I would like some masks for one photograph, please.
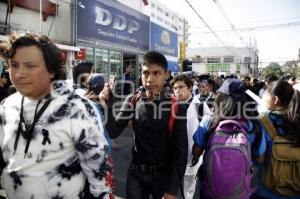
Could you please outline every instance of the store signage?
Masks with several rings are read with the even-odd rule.
[[[86,49],[85,48],[81,48],[80,51],[76,52],[75,53],[75,59],[80,60],[86,60]]]
[[[178,34],[175,32],[169,30],[159,25],[152,22],[151,23],[151,50],[154,50],[159,52],[165,55],[169,55],[174,57],[178,57]]]
[[[112,43],[118,45],[125,45],[147,51],[149,48],[149,39],[150,29],[149,25],[150,21],[149,17],[128,7],[127,6],[116,1],[106,0],[82,0],[80,5],[77,5],[77,39],[87,41],[95,42],[99,42],[103,41]]]
[[[103,26],[111,26],[113,29],[121,31],[125,31],[125,30],[130,34],[134,34],[132,33],[139,30],[139,25],[138,21],[133,20],[127,21],[126,17],[119,15],[117,15],[113,16],[113,15],[110,11],[99,6],[96,6],[95,8],[96,14],[96,18],[95,23],[96,23]]]

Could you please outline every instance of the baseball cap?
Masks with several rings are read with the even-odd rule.
[[[94,93],[98,95],[103,89],[106,82],[106,78],[105,75],[97,73],[95,73],[90,75],[87,82],[88,82],[88,86],[93,92],[94,90]]]
[[[223,93],[223,94],[228,95],[234,99],[234,100],[239,101],[245,101],[245,94],[246,88],[244,82],[240,80],[236,79],[227,79],[223,82],[222,86],[216,91]]]

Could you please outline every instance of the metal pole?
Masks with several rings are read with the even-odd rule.
[[[185,17],[183,20],[183,40],[184,50],[186,45],[185,42],[185,35],[186,37],[185,33],[186,29],[185,31],[186,27],[185,22]],[[181,60],[181,72],[183,72],[183,62],[184,60]],[[187,57],[183,58],[185,59]]]
[[[58,18],[57,20],[58,14],[58,6],[59,0],[56,0],[56,7],[55,20],[55,36],[54,36],[56,40],[57,38],[57,22]]]
[[[77,5],[77,0],[74,0],[74,4],[71,5],[71,23],[72,35],[71,33],[72,39],[71,38],[73,45],[77,46],[78,45],[77,40],[77,9],[78,3]]]
[[[43,21],[42,16],[42,0],[40,0],[40,30],[39,31],[42,35],[42,19]]]

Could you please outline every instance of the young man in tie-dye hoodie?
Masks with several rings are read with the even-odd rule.
[[[65,199],[84,198],[109,198],[111,190],[107,185],[106,177],[110,167],[107,161],[107,143],[103,133],[103,128],[99,114],[95,107],[87,100],[78,95],[62,81],[58,81],[61,77],[61,52],[47,37],[32,33],[27,33],[19,35],[12,35],[7,42],[0,47],[4,49],[4,54],[9,65],[10,77],[18,92],[5,99],[1,104],[0,117],[0,143],[3,159],[6,164],[2,173],[2,184],[9,198],[18,199],[40,199],[61,198]]]

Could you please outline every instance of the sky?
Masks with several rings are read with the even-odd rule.
[[[247,47],[256,45],[259,52],[260,66],[264,66],[271,62],[278,62],[280,65],[289,60],[294,60],[298,58],[298,50],[300,47],[300,0],[215,0],[219,3],[217,5],[213,0],[188,0],[208,25],[213,29],[224,44],[228,46]],[[189,30],[190,35],[189,38],[190,42],[188,46],[192,48],[214,46],[222,46],[222,44],[218,41],[186,2],[186,0],[157,0],[165,5],[170,9],[178,13],[187,19],[191,27]],[[235,31],[223,31],[226,30],[231,30],[230,23],[234,25],[235,29],[243,29]],[[223,10],[228,19],[223,15],[221,10]],[[270,25],[278,25],[271,28]],[[288,26],[289,23],[293,24]],[[279,26],[278,24],[284,24]],[[255,27],[255,29],[249,29]]]

